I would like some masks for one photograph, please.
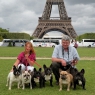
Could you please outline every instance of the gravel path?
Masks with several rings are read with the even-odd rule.
[[[95,57],[81,57],[80,60],[95,60]],[[16,59],[18,57],[0,57],[0,59]],[[41,58],[43,57],[38,57],[35,59],[45,59],[43,60],[48,59],[52,60],[50,59],[52,58],[45,58],[47,57]]]

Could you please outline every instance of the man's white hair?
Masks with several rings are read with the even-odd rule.
[[[62,40],[69,41],[70,41],[70,37],[68,35],[64,35],[62,38]]]

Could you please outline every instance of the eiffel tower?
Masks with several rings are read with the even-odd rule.
[[[76,38],[77,36],[77,35],[71,23],[71,17],[68,17],[66,10],[65,5],[63,0],[47,0],[46,3],[42,16],[43,17],[39,17],[39,21],[38,25],[35,30],[33,34],[32,35],[32,36],[37,38],[41,38],[47,33],[53,31],[57,31],[69,36],[71,38]],[[50,17],[51,15],[52,5],[58,5],[59,13],[59,17]]]

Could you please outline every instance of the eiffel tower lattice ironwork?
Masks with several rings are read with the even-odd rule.
[[[33,34],[31,35],[34,37],[41,38],[47,33],[51,31],[58,31],[62,33],[71,37],[72,38],[76,38],[77,36],[77,35],[71,23],[71,17],[68,17],[66,10],[65,5],[63,0],[47,0],[46,3],[42,16],[43,17],[39,17],[39,21],[38,25],[35,30]],[[52,6],[53,5],[58,5],[59,15],[59,17],[52,17],[54,18],[50,17],[51,16]]]

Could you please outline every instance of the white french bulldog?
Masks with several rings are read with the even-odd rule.
[[[17,68],[14,64],[13,69],[13,71],[8,74],[7,78],[7,82],[6,86],[9,86],[9,90],[11,90],[12,84],[13,82],[17,82],[18,84],[18,90],[20,88],[21,78],[21,66]]]

